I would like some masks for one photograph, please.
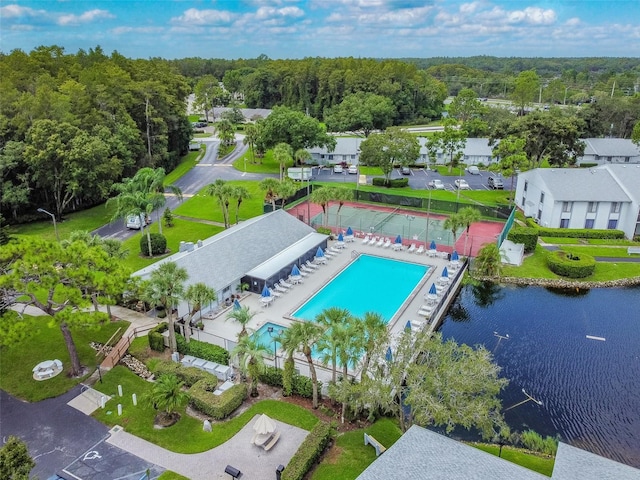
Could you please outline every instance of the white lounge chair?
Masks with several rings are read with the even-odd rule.
[[[300,268],[301,273],[310,274],[316,271],[310,268],[305,264],[302,264]]]
[[[413,253],[416,249],[416,245],[412,243],[407,250],[408,253]]]
[[[315,257],[314,261],[315,261],[316,265],[317,264],[325,265],[327,262],[327,258],[323,256],[324,257]]]
[[[379,237],[381,238],[377,241],[376,246],[378,247],[382,247],[385,241],[386,240],[382,237]]]
[[[278,283],[277,282],[274,286],[275,291],[282,293],[286,293],[287,291],[287,289]]]
[[[282,296],[282,293],[279,292],[275,290],[271,289],[269,289],[269,294],[270,292],[271,296],[278,298]]]
[[[337,254],[341,253],[342,249],[335,246],[331,246],[330,249],[330,251],[335,253]]]
[[[318,266],[313,263],[309,260],[308,259],[305,263],[306,266],[312,270],[317,270],[318,268]]]
[[[420,245],[416,251],[415,253],[418,254],[423,254],[425,250],[423,245]]]
[[[283,279],[281,279],[279,283],[284,287],[287,288],[292,288],[292,284],[291,284],[287,282]]]
[[[391,246],[391,242],[389,238],[385,239],[385,241],[383,245],[383,248],[389,248]]]
[[[427,318],[428,318],[431,316],[432,312],[432,310],[427,310],[419,309],[417,313],[421,316]]]
[[[362,240],[362,244],[366,244],[365,245],[369,243],[371,239],[372,238],[368,235]]]

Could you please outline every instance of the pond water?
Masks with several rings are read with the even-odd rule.
[[[453,338],[460,343],[481,344],[494,353],[495,360],[502,368],[501,375],[511,381],[501,396],[506,419],[511,427],[521,431],[531,428],[543,435],[559,435],[562,441],[620,462],[640,468],[640,288],[593,289],[576,291],[556,290],[534,287],[504,287],[485,283],[479,287],[465,286],[451,307],[441,328],[444,338]],[[527,399],[527,394],[541,402],[541,406],[530,400],[510,409],[514,405]]]

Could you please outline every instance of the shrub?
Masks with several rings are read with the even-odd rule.
[[[225,391],[220,395],[212,395],[217,385],[217,379],[202,379],[194,384],[188,391],[191,405],[201,412],[215,419],[220,420],[226,418],[242,404],[247,395],[247,389],[246,384],[237,384]]]
[[[558,275],[570,278],[584,278],[592,275],[595,269],[596,261],[592,256],[585,254],[580,254],[580,256],[573,255],[561,250],[549,252],[547,256],[547,264],[550,270]]]
[[[283,370],[268,366],[262,370],[259,375],[259,381],[265,384],[278,387],[283,387]]]
[[[161,334],[168,329],[168,325],[165,321],[149,331],[148,334],[149,346],[152,350],[162,352],[164,351],[164,338]]]
[[[521,227],[515,226],[510,230],[507,239],[515,243],[519,243],[524,244],[524,251],[527,253],[534,251],[536,247],[538,239],[538,230],[535,228],[525,227]]]
[[[524,447],[530,450],[552,456],[556,454],[558,443],[558,439],[548,436],[544,438],[539,434],[532,430],[527,430],[521,434],[521,441]]]
[[[301,396],[305,398],[312,398],[313,394],[313,386],[312,382],[310,378],[295,374],[292,379],[293,394]],[[321,391],[322,382],[318,382],[318,391]]]
[[[151,241],[151,247],[152,251],[150,255],[148,250],[149,248],[147,236],[143,235],[140,240],[140,248],[142,255],[146,256],[151,256],[164,254],[166,250],[167,243],[166,238],[162,235],[158,233],[150,233]]]
[[[165,226],[170,228],[174,226],[174,218],[172,213],[169,207],[167,207],[164,212],[163,215],[163,220],[165,224]]]
[[[330,424],[325,422],[318,422],[307,436],[289,462],[286,469],[282,473],[282,480],[302,480],[304,477],[322,455],[330,440],[332,435],[332,428]]]
[[[615,230],[583,229],[547,228],[539,227],[538,232],[539,236],[546,237],[584,238],[599,239],[625,239],[624,232],[620,230]]]
[[[229,352],[223,348],[209,343],[191,339],[188,344],[182,335],[176,335],[178,353],[185,355],[190,355],[223,365],[229,365]]]
[[[179,363],[171,361],[166,361],[162,360],[154,363],[153,365],[149,365],[149,367],[156,377],[166,374],[174,374],[188,387],[192,386],[201,380],[205,380],[217,383],[217,377],[210,373],[195,367],[186,367]]]
[[[377,186],[381,186],[389,188],[400,188],[408,186],[408,179],[406,178],[391,179],[388,181],[382,177],[374,177],[372,180],[372,185]]]
[[[332,235],[332,233],[331,229],[327,227],[322,227],[320,226],[316,228],[316,231],[319,233],[327,235]]]

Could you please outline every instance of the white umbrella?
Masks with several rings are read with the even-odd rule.
[[[253,428],[256,433],[262,435],[273,433],[276,429],[276,424],[271,418],[264,414],[261,414],[254,424]]]

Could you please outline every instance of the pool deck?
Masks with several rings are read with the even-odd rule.
[[[291,319],[291,315],[312,296],[351,263],[358,254],[366,254],[426,265],[430,267],[426,275],[401,306],[389,325],[392,336],[400,332],[407,322],[422,322],[422,328],[435,329],[443,313],[458,287],[461,276],[455,277],[452,273],[448,289],[443,297],[439,298],[439,308],[428,321],[417,313],[421,305],[428,303],[424,297],[431,285],[439,279],[444,268],[450,264],[445,254],[441,256],[430,256],[426,253],[420,254],[406,252],[406,245],[402,251],[395,251],[390,247],[386,248],[362,244],[362,238],[356,238],[354,242],[347,243],[340,253],[327,260],[326,265],[319,265],[317,270],[303,278],[303,283],[294,286],[271,302],[269,306],[263,306],[260,294],[249,293],[240,300],[241,305],[249,307],[252,312],[257,312],[247,327],[250,332],[255,331],[268,322],[287,327],[297,320]],[[214,315],[205,315],[203,332],[201,340],[217,343],[226,348],[232,348],[240,330],[239,325],[232,320],[225,319],[232,306]],[[334,246],[337,242],[330,242],[330,246]],[[278,354],[279,359],[281,367],[281,354]],[[271,359],[267,364],[274,364]]]

